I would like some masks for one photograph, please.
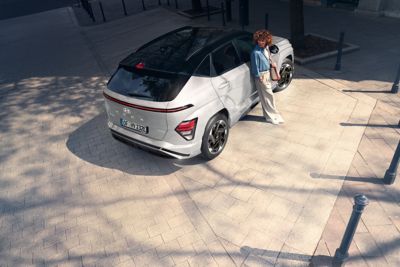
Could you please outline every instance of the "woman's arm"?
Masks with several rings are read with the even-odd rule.
[[[255,77],[260,78],[259,67],[259,58],[255,51],[252,51],[251,56],[251,72]]]

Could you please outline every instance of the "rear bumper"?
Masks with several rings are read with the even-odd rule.
[[[112,134],[123,141],[129,144],[136,145],[160,153],[171,156],[175,158],[180,159],[190,158],[195,156],[200,153],[195,153],[194,148],[197,144],[190,144],[184,147],[178,146],[174,146],[174,145],[164,141],[153,140],[149,138],[135,133],[115,125],[108,121],[108,125]]]

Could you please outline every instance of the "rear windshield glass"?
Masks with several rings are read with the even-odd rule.
[[[135,98],[152,101],[161,102],[172,101],[179,93],[189,78],[189,76],[160,72],[136,69],[127,69],[120,67],[112,77],[108,84],[108,88],[116,93]]]

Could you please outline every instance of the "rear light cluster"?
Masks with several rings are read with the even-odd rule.
[[[197,122],[197,118],[194,119],[190,120],[181,122],[175,129],[175,131],[179,134],[185,139],[189,141],[194,139]]]

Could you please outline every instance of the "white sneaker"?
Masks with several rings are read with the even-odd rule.
[[[272,124],[277,125],[279,124],[279,121],[275,119],[266,119],[267,122]]]
[[[277,120],[279,124],[284,124],[285,122],[283,118],[281,117],[280,116]]]

